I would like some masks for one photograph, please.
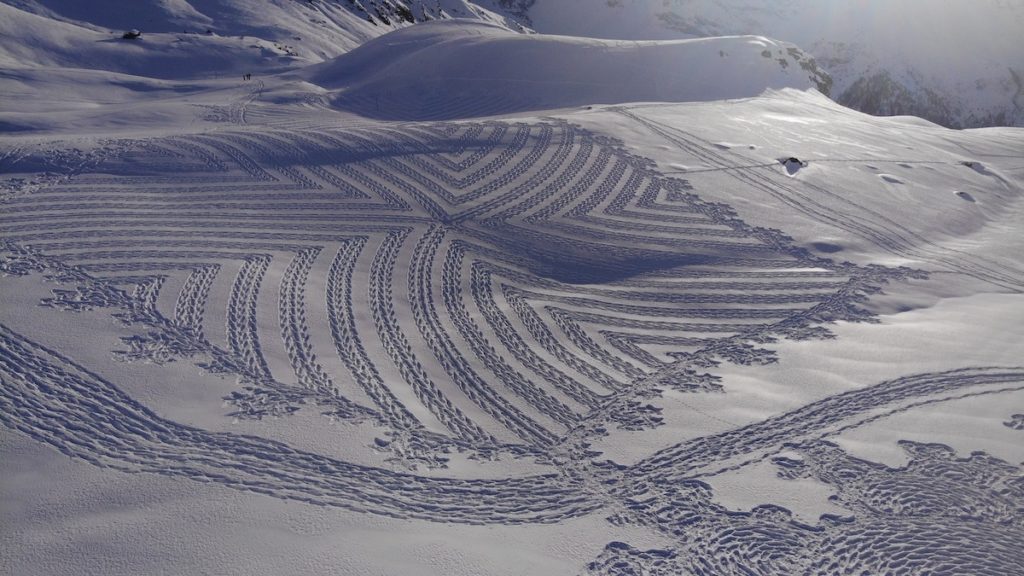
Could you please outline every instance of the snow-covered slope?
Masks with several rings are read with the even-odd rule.
[[[3,0],[3,3],[47,18],[89,27],[97,31],[121,33],[130,29],[140,29],[146,37],[151,33],[201,34],[209,32],[219,36],[241,37],[277,45],[300,58],[314,61],[332,57],[350,50],[369,39],[412,23],[447,18],[470,18],[503,25],[521,31],[526,30],[513,19],[497,14],[466,0],[136,0],[129,2],[115,0],[91,0],[84,2],[65,0]],[[19,34],[4,37],[2,44],[15,43],[24,39]]]
[[[382,36],[328,63],[311,67],[302,74],[313,83],[332,90],[333,105],[367,116],[398,119],[459,118],[586,105],[654,101],[674,102],[723,100],[755,96],[769,89],[826,87],[829,79],[815,69],[813,61],[794,46],[761,37],[729,37],[684,41],[642,42],[607,41],[560,36],[517,34],[499,26],[463,21],[442,21],[417,26]]]
[[[250,48],[218,33],[187,45],[186,56],[219,49],[211,66],[174,55],[176,32],[145,33],[139,45],[101,40],[111,32],[69,22],[51,28],[6,5],[19,46],[7,46],[0,95],[0,573],[32,576],[172,574],[375,574],[397,576],[927,574],[1014,575],[1024,563],[1024,441],[1024,128],[949,130],[915,117],[881,118],[846,109],[813,90],[808,61],[787,45],[756,37],[642,43],[510,34],[488,24],[459,20],[401,29],[326,63]]]
[[[127,40],[122,38],[122,31],[112,33],[23,11],[0,3],[0,63],[8,72],[17,70],[70,69],[111,72],[143,77],[182,80],[240,73],[254,70],[269,71],[295,65],[298,60],[282,45],[252,37],[173,33],[146,33],[141,39]]]
[[[188,124],[194,116],[238,114],[239,105],[260,91],[265,76],[344,54],[366,40],[408,25],[413,21],[452,18],[476,18],[497,27],[525,30],[513,21],[461,0],[390,2],[316,2],[244,0],[170,1],[144,0],[129,3],[100,1],[84,3],[53,0],[0,1],[0,111],[3,130],[29,132],[43,129],[72,130],[92,126],[133,126],[140,129],[152,121],[165,122],[173,117]],[[254,81],[239,90],[233,79],[254,74]],[[134,28],[143,31],[139,39],[123,39],[124,31]],[[180,114],[191,105],[193,114]],[[224,79],[232,79],[227,85],[216,84]]]
[[[672,39],[729,35],[767,36],[796,44],[815,57],[818,65],[835,79],[829,95],[844,104],[875,115],[916,115],[952,127],[1024,124],[1024,49],[1017,39],[1024,31],[1024,5],[1000,0],[954,1],[925,6],[914,0],[821,2],[814,0],[787,0],[783,2],[724,0],[665,2],[658,0],[519,0],[195,0],[116,2],[109,0],[88,3],[59,0],[6,0],[2,3],[53,20],[87,28],[113,39],[126,29],[139,28],[154,42],[210,45],[202,51],[248,48],[250,62],[260,53],[284,54],[307,62],[334,58],[383,33],[418,22],[450,18],[473,18],[525,33],[530,25],[543,33],[628,40]],[[22,32],[39,28],[14,26],[25,18],[10,14],[0,45],[27,61],[24,46],[33,44]],[[96,50],[79,45],[79,61],[99,60],[88,55]],[[213,70],[222,59],[214,58],[199,68]],[[47,25],[53,33],[64,28],[56,23]],[[217,39],[194,37],[209,32]],[[99,54],[117,57],[111,49]]]
[[[521,3],[537,32],[623,39],[656,39],[733,34],[758,34],[793,42],[811,53],[835,80],[833,99],[868,113],[888,115],[911,114],[953,127],[1024,124],[1024,17],[1024,3],[1001,0],[959,0],[930,2],[917,0],[698,0],[665,2],[661,0],[539,0]]]

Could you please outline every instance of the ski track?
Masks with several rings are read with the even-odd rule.
[[[781,177],[776,164],[736,165],[731,158],[721,153],[714,144],[678,128],[659,125],[626,108],[616,107],[614,111],[636,122],[694,156],[708,160],[715,166],[712,170],[725,172],[745,185],[754,188],[819,221],[825,222],[854,234],[893,254],[940,265],[949,270],[976,278],[1000,287],[1018,292],[1024,289],[1024,271],[1009,269],[980,255],[938,245],[905,228],[882,213],[854,202],[850,198],[809,182],[801,181],[802,186],[814,191],[820,200],[816,200]],[[863,160],[826,159],[822,162],[858,162]]]

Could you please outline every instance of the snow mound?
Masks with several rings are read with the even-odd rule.
[[[384,35],[349,53],[303,72],[306,79],[334,92],[333,103],[336,107],[365,116],[383,119],[452,119],[601,104],[704,101],[754,97],[769,89],[793,88],[804,90],[817,87],[822,79],[800,65],[802,53],[794,46],[761,37],[745,36],[669,41],[614,41],[545,35],[520,35],[498,26],[463,20],[425,23]]]

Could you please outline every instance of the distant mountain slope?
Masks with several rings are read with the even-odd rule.
[[[1001,0],[959,0],[926,2],[913,0],[510,0],[508,10],[527,13],[530,23],[537,32],[618,39],[660,39],[737,34],[758,34],[793,42],[812,54],[836,81],[831,96],[843,104],[868,113],[886,115],[915,115],[952,127],[1024,124],[1024,2]]]
[[[817,70],[812,60],[794,46],[762,37],[744,36],[672,41],[626,42],[543,35],[524,36],[495,25],[460,20],[423,24],[382,36],[333,61],[313,67],[302,74],[311,81],[335,92],[334,103],[339,107],[370,117],[402,119],[456,118],[596,104],[653,101],[706,101],[757,96],[769,88],[827,89],[829,78]]]
[[[147,33],[137,40],[122,40],[120,32],[113,34],[90,27],[35,14],[0,4],[0,63],[8,70],[4,77],[10,80],[15,70],[64,68],[100,72],[110,72],[162,79],[189,79],[289,65],[295,61],[294,55],[282,44],[256,38],[199,34]]]
[[[661,40],[730,35],[758,35],[791,42],[804,49],[835,82],[821,85],[840,103],[874,115],[915,115],[951,127],[1024,125],[1024,13],[1024,3],[1001,0],[953,0],[929,3],[912,0],[777,0],[139,0],[124,2],[117,0],[0,0],[0,61],[12,68],[51,66],[94,69],[163,78],[194,78],[256,70],[261,74],[281,67],[326,61],[347,52],[376,37],[417,22],[459,18],[491,23],[516,31],[624,40]],[[144,42],[132,48],[114,43],[126,29],[142,29]]]
[[[3,3],[33,14],[107,33],[137,28],[144,33],[210,33],[220,36],[253,37],[280,45],[297,57],[318,61],[343,53],[374,37],[412,23],[447,18],[471,18],[506,26],[518,31],[526,30],[516,21],[465,0],[136,0],[129,2],[117,0],[2,0]],[[0,45],[15,41],[17,37],[7,37]]]

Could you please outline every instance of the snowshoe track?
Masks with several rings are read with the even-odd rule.
[[[780,574],[829,572],[821,557],[861,571],[892,569],[880,553],[900,522],[917,522],[928,539],[968,532],[1002,542],[1020,532],[1019,516],[1000,532],[1021,494],[1016,467],[986,461],[1002,491],[977,493],[979,516],[963,531],[929,507],[929,519],[874,507],[853,519],[803,526],[779,508],[740,515],[715,506],[699,477],[774,457],[788,442],[820,457],[807,473],[825,477],[844,460],[825,440],[833,434],[918,404],[1022,388],[1024,369],[984,368],[909,377],[837,396],[767,421],[668,448],[627,469],[595,460],[589,444],[603,434],[660,426],[659,410],[646,400],[666,389],[699,394],[722,388],[712,369],[721,362],[770,363],[775,356],[758,345],[776,338],[824,338],[830,321],[871,319],[857,304],[887,282],[915,275],[911,270],[839,264],[794,247],[782,233],[748,225],[727,206],[703,201],[686,180],[667,177],[616,141],[564,122],[489,121],[225,131],[150,140],[52,185],[6,198],[0,222],[4,243],[0,271],[10,275],[42,273],[58,285],[42,304],[65,310],[109,308],[124,322],[145,328],[145,335],[126,337],[120,359],[159,363],[185,358],[211,372],[237,376],[241,387],[227,399],[236,418],[280,417],[312,407],[353,423],[370,419],[385,430],[378,445],[403,466],[444,467],[445,454],[458,450],[479,458],[533,458],[556,473],[494,480],[436,478],[346,463],[252,436],[207,432],[164,420],[85,367],[5,327],[0,332],[1,417],[5,425],[101,467],[183,476],[286,498],[394,517],[480,524],[552,523],[604,510],[617,522],[648,525],[680,541],[672,550],[642,551],[615,542],[588,568],[594,573],[623,574],[630,565],[653,573]],[[939,255],[950,267],[1006,284],[1016,281],[983,263]],[[976,559],[981,574],[995,574],[1014,553],[1008,547]],[[288,371],[271,364],[264,355],[269,346],[285,351]],[[939,545],[919,566],[933,566],[942,554],[968,553]],[[172,309],[161,310],[159,293],[176,286]],[[898,238],[870,229],[895,250],[909,250]],[[918,458],[955,467],[976,459]],[[864,475],[897,478],[911,468]],[[329,373],[329,356],[348,373]],[[679,537],[692,523],[693,537]]]

